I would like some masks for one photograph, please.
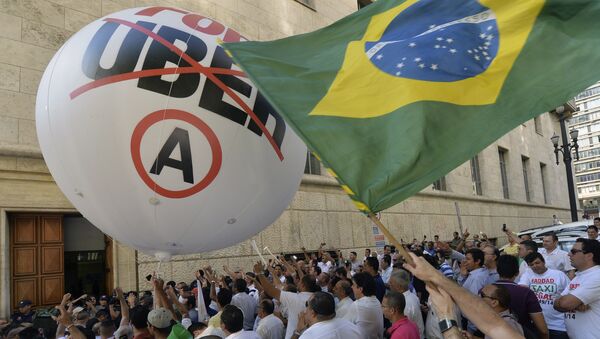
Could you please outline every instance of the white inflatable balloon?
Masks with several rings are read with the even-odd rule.
[[[67,41],[50,62],[40,83],[36,107],[37,132],[44,158],[59,187],[78,210],[102,231],[120,241],[165,260],[174,254],[198,253],[230,246],[254,235],[275,221],[292,199],[301,179],[306,153],[304,145],[217,43],[221,41],[240,41],[240,34],[215,21],[197,14],[166,7],[151,7],[130,9],[109,15],[88,25]]]

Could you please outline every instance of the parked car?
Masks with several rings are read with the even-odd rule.
[[[530,229],[517,233],[518,237],[524,234],[529,234],[536,243],[541,247],[542,245],[543,237],[552,233],[556,234],[558,238],[558,247],[567,252],[571,249],[578,238],[587,238],[587,228],[589,225],[593,225],[593,220],[583,220],[575,222],[563,224],[538,227]]]

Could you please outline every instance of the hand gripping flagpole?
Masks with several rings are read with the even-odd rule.
[[[382,232],[389,241],[394,245],[395,245],[400,254],[408,264],[414,266],[414,262],[408,252],[401,243],[398,242],[398,241],[372,212],[368,212],[368,217]]]

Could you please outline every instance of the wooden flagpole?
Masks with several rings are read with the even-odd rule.
[[[389,241],[394,245],[395,245],[400,254],[409,265],[415,266],[411,256],[408,253],[408,252],[401,243],[397,240],[374,214],[371,211],[368,215],[368,217],[382,232]]]

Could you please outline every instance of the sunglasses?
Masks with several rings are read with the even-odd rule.
[[[576,249],[571,249],[570,252],[573,256],[574,255],[580,252],[581,252],[585,254],[586,253],[582,250]]]
[[[482,292],[480,292],[479,295],[482,298],[488,298],[493,300],[497,300],[498,299],[491,296],[486,295]]]

